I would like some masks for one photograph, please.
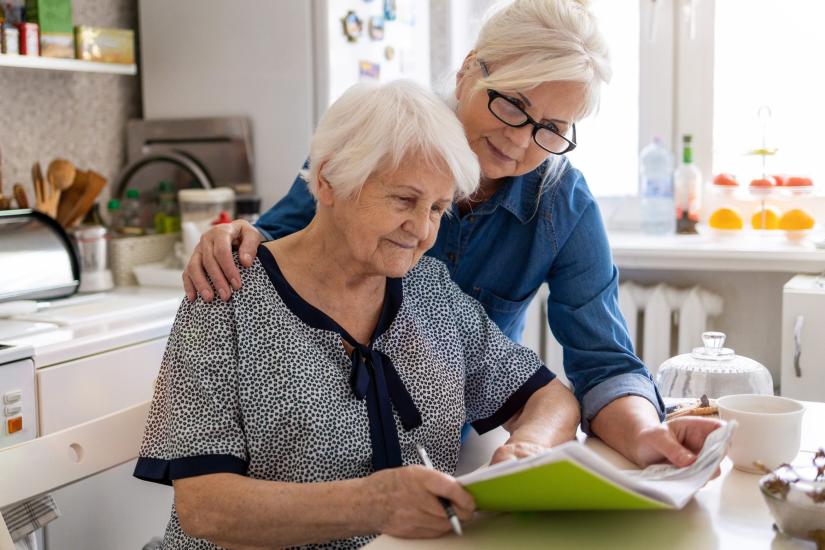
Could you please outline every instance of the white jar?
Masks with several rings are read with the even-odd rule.
[[[183,189],[178,192],[178,199],[181,216],[181,227],[183,242],[183,248],[179,258],[185,262],[189,258],[201,235],[210,229],[215,221],[221,217],[221,213],[225,212],[229,218],[234,218],[235,206],[235,194],[231,188],[223,187],[211,189]]]

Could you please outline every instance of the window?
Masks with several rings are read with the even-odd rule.
[[[825,156],[822,152],[821,128],[825,128],[825,86],[822,79],[822,55],[825,50],[825,35],[822,31],[822,23],[825,19],[825,2],[813,0],[725,0],[715,2],[715,31],[713,92],[714,96],[712,123],[713,133],[713,172],[733,172],[745,180],[761,175],[761,158],[742,154],[762,146],[763,124],[766,135],[766,146],[778,148],[777,154],[767,159],[768,174],[808,175],[821,182],[825,176]],[[756,115],[764,105],[770,109],[770,118],[762,120]]]
[[[640,118],[639,81],[640,15],[639,2],[624,0],[594,0],[590,7],[598,17],[600,27],[610,47],[611,61],[613,72],[610,84],[602,88],[601,103],[598,112],[577,124],[578,147],[568,155],[572,163],[582,171],[592,192],[598,195],[631,195],[636,193],[638,186],[639,123]]]

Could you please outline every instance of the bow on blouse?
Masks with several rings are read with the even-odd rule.
[[[408,431],[422,425],[422,418],[410,395],[389,357],[378,351],[358,344],[353,350],[352,359],[351,386],[357,400],[366,399],[373,456],[372,463],[375,471],[402,465],[401,450],[392,409],[394,405],[405,431]]]

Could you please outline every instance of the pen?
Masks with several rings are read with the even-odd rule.
[[[439,496],[438,499],[444,508],[447,514],[454,533],[460,536],[462,535],[462,530],[460,522],[449,500]],[[434,468],[424,447],[419,444],[416,444],[416,449],[421,460],[426,468],[432,471]]]

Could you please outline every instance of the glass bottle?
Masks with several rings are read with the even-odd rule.
[[[160,181],[158,189],[158,206],[154,216],[154,224],[156,233],[175,233],[180,232],[180,225],[181,219],[174,185],[169,181]]]
[[[131,188],[126,191],[126,197],[122,204],[122,233],[129,235],[141,235],[145,234],[145,230],[142,213],[143,207],[140,198],[140,194],[138,189]]]
[[[676,232],[680,234],[697,234],[696,225],[699,219],[699,203],[702,180],[702,173],[693,162],[692,143],[692,135],[686,134],[682,137],[683,149],[682,163],[677,167],[674,173],[674,183],[676,218]]]

